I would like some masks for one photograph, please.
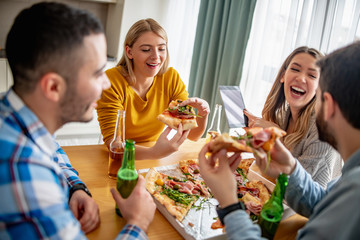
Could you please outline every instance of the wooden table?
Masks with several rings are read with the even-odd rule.
[[[107,174],[108,162],[108,151],[105,145],[87,145],[83,146],[69,146],[63,148],[69,157],[73,167],[78,171],[81,179],[86,183],[99,207],[100,210],[101,226],[86,236],[90,239],[99,239],[103,240],[115,238],[125,224],[125,219],[118,217],[115,213],[115,204],[110,192],[110,188],[116,188],[116,180],[110,179]],[[199,151],[204,144],[204,138],[197,142],[187,141],[181,146],[178,152],[174,153],[167,157],[155,160],[140,160],[135,162],[136,169],[143,169],[160,166],[175,164],[182,159],[197,158]],[[149,239],[183,239],[180,234],[176,231],[159,211],[156,211],[154,219],[149,228],[148,233]],[[294,239],[297,231],[300,228],[306,223],[306,219],[298,215],[295,215],[281,222],[276,237],[278,239]]]

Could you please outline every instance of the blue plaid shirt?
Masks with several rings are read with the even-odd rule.
[[[76,172],[71,166],[67,156],[44,126],[32,111],[23,104],[22,100],[10,89],[4,96],[0,97],[0,218],[0,239],[86,239],[80,228],[80,224],[73,215],[68,205],[68,185],[73,185],[81,182]],[[125,239],[146,239],[145,233],[135,226],[127,225],[118,237],[128,237]]]

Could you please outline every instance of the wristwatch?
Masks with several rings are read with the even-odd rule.
[[[220,222],[224,225],[224,217],[228,214],[234,211],[239,209],[244,210],[246,210],[245,205],[244,206],[243,202],[240,201],[236,203],[228,206],[224,208],[220,208],[218,205],[216,209]]]
[[[75,191],[80,190],[82,190],[91,197],[92,197],[92,196],[89,190],[86,186],[85,184],[80,183],[78,184],[77,184],[71,187],[69,191],[69,202],[71,198]]]

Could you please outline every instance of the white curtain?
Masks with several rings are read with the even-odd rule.
[[[167,9],[163,26],[166,31],[168,35],[168,44],[170,59],[170,66],[175,68],[179,73],[182,79],[186,86],[188,86],[188,81],[190,72],[193,48],[196,30],[199,9],[201,0],[167,0]]]
[[[267,95],[270,90],[280,66],[289,53],[297,47],[304,45],[315,48],[324,53],[329,53],[335,49],[348,44],[356,40],[360,40],[360,0],[257,0],[253,21],[252,28],[246,52],[245,61],[243,68],[243,73],[240,85],[244,98],[247,109],[257,115],[261,117],[261,112]]]

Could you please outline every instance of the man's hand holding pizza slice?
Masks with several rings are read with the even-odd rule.
[[[256,163],[259,168],[262,172],[266,172],[267,175],[275,179],[281,174],[279,173],[284,173],[290,175],[294,170],[296,166],[297,162],[290,152],[283,144],[280,140],[281,139],[277,139],[276,138],[275,143],[270,151],[271,160],[272,161],[268,162],[268,158],[267,156],[263,156],[255,155],[256,159]]]
[[[232,137],[225,133],[218,136],[210,142],[209,152],[215,153],[222,149],[225,149],[229,152],[251,152],[256,154],[258,153],[269,152],[275,143],[275,140],[286,135],[286,132],[276,127],[263,128],[261,127],[256,127],[252,128],[245,128],[246,133],[237,137]]]
[[[275,143],[275,140],[280,138],[286,135],[286,132],[276,127],[263,128],[261,127],[255,127],[253,128],[245,128],[246,133],[238,137],[231,137],[227,134],[222,134],[218,136],[210,142],[209,148],[209,152],[214,153],[218,152],[222,149],[226,149],[228,153],[229,152],[252,152],[256,156],[260,158],[268,158],[267,165],[269,165],[271,157],[270,153]]]

